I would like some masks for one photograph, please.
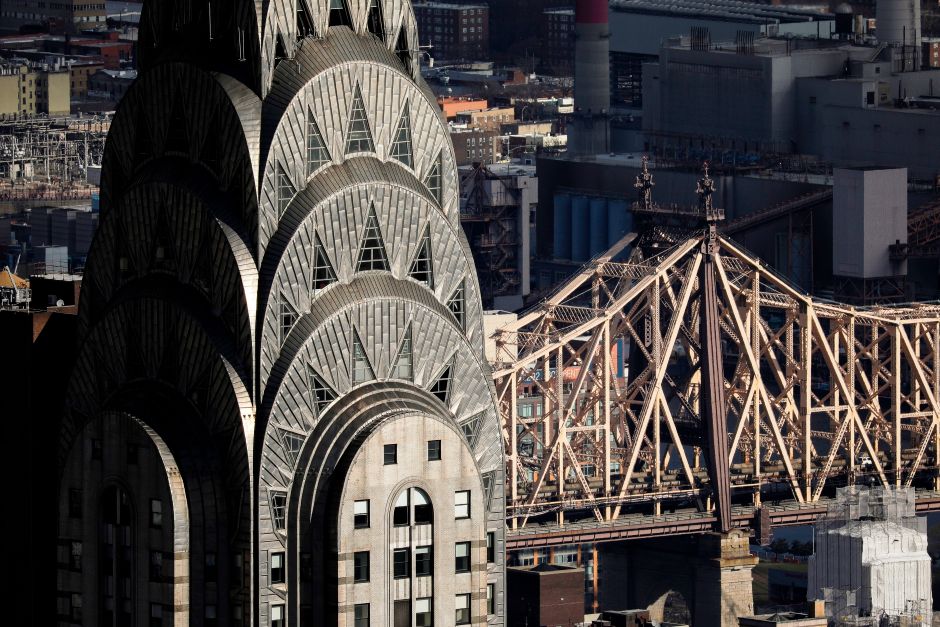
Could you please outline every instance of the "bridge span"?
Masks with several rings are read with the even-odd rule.
[[[940,303],[854,307],[813,298],[774,273],[762,261],[719,234],[712,218],[704,229],[680,236],[661,230],[652,235],[629,234],[534,309],[495,333],[497,354],[492,373],[500,405],[506,457],[507,549],[714,531],[754,526],[761,515],[772,526],[814,521],[838,486],[858,484],[917,487],[919,511],[940,510],[940,363]]]

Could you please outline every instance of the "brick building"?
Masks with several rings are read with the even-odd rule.
[[[23,61],[0,64],[0,119],[14,119],[43,114],[54,116],[70,114],[70,78],[68,69]]]
[[[467,129],[451,130],[451,137],[454,147],[457,165],[461,166],[475,163],[492,164],[497,160],[497,156],[500,152],[501,144],[499,133],[495,130]]]
[[[923,40],[922,61],[923,69],[933,69],[940,68],[940,37],[933,37],[929,38],[925,37]]]
[[[584,569],[547,563],[543,563],[535,566],[507,568],[507,627],[516,627],[548,625],[575,625],[584,622]]]
[[[574,59],[574,50],[575,16],[573,8],[555,8],[545,10],[542,14],[542,29],[544,44],[541,61],[542,68],[546,73],[557,76],[569,76],[573,75]]]
[[[446,60],[464,60],[489,58],[489,7],[485,4],[450,4],[442,2],[415,2],[414,9],[422,44],[429,44],[433,46],[430,53],[435,59]]]
[[[512,107],[494,107],[481,110],[472,111],[465,111],[457,114],[456,119],[457,123],[466,125],[471,128],[489,131],[499,131],[502,125],[515,121],[515,109]]]

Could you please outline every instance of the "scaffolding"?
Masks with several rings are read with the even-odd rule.
[[[88,170],[101,164],[105,142],[111,119],[110,113],[95,116],[59,118],[40,117],[0,122],[0,200],[57,199],[88,198],[97,187],[88,181]]]
[[[521,222],[519,212],[528,208],[520,208],[521,194],[514,184],[515,174],[498,174],[483,164],[469,171],[461,180],[461,222],[472,247],[480,282],[481,294],[485,306],[491,306],[495,297],[520,293],[521,273],[520,264]]]
[[[814,531],[815,549],[809,565],[809,597],[825,600],[827,615],[835,626],[904,627],[925,627],[931,624],[932,606],[930,558],[927,552],[926,518],[916,516],[914,490],[906,488],[851,486],[838,490],[835,500],[817,523]]]

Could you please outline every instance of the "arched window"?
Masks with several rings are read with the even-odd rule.
[[[412,487],[402,491],[396,499],[393,511],[393,526],[405,526],[413,523],[414,525],[433,524],[433,506],[427,493],[420,488]]]

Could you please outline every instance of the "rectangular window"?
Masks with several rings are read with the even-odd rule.
[[[470,594],[458,594],[455,601],[456,615],[456,625],[465,625],[470,623]]]
[[[368,582],[370,578],[370,560],[368,551],[354,552],[354,576],[353,578],[355,583]]]
[[[285,552],[274,552],[271,555],[270,570],[271,584],[280,584],[285,583]]]
[[[410,549],[395,549],[393,555],[393,574],[395,579],[402,579],[410,577]]]
[[[70,545],[69,568],[74,571],[81,571],[82,563],[83,546],[81,541],[71,541]]]
[[[460,573],[470,572],[470,542],[459,542],[455,544],[455,572]]]
[[[150,527],[158,528],[162,526],[162,515],[163,511],[162,506],[162,501],[159,499],[150,499]]]
[[[370,504],[369,500],[358,500],[354,502],[354,528],[368,528],[370,525]]]
[[[285,619],[285,606],[282,604],[271,606],[270,623],[270,627],[285,627],[286,622]]]
[[[441,440],[432,440],[427,442],[427,457],[428,461],[436,461],[441,460]]]
[[[369,627],[370,611],[370,606],[367,602],[363,604],[354,604],[354,627]]]
[[[162,605],[154,603],[150,603],[150,618],[149,623],[150,627],[162,627],[163,623],[163,609]]]
[[[213,552],[207,552],[205,555],[205,578],[207,582],[215,582],[217,578],[217,565],[216,554]]]
[[[491,615],[495,614],[495,584],[487,584],[487,613]]]
[[[69,517],[74,518],[82,518],[82,489],[69,489],[69,501],[68,503]]]
[[[418,577],[432,576],[433,572],[433,552],[431,546],[418,546],[415,550],[415,576]]]
[[[102,460],[102,443],[100,439],[93,439],[91,445],[92,445],[91,458],[94,460]]]
[[[470,517],[470,491],[455,491],[455,519],[464,519]]]
[[[432,614],[432,602],[431,598],[417,598],[415,604],[415,623],[416,627],[432,627],[433,623]]]
[[[384,444],[384,465],[392,465],[397,464],[397,444]]]
[[[487,563],[495,563],[495,532],[487,532]]]
[[[151,551],[150,553],[149,566],[150,580],[156,582],[161,582],[163,579],[163,553],[159,551]]]

